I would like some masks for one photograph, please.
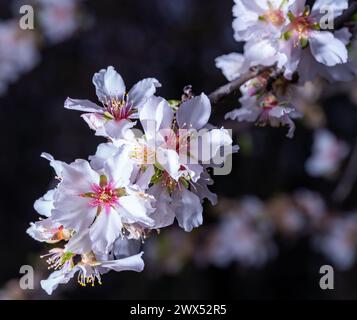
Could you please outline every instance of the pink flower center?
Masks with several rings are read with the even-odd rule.
[[[271,9],[264,14],[261,19],[277,27],[281,26],[284,24],[285,20],[284,14],[281,10],[277,9],[276,10],[272,9]]]
[[[129,119],[132,115],[136,113],[136,111],[132,103],[128,102],[124,96],[123,99],[110,98],[105,101],[105,109],[109,116],[109,118],[113,118],[114,120],[119,121],[125,119]]]
[[[103,175],[101,175],[99,184],[93,183],[91,186],[92,192],[85,193],[80,195],[82,197],[91,199],[89,203],[90,206],[98,208],[98,214],[104,207],[106,213],[110,214],[110,210],[114,205],[118,204],[119,198],[120,196],[125,195],[125,189],[121,188],[115,188],[113,182],[108,182],[106,177]]]
[[[117,203],[119,198],[116,191],[113,187],[112,183],[108,183],[107,185],[103,186],[98,185],[96,184],[92,184],[92,190],[94,191],[94,195],[93,200],[90,201],[89,204],[94,207],[100,207],[104,208],[107,212],[109,212],[111,207]]]

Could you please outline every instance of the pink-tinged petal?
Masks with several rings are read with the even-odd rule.
[[[203,92],[201,95],[192,98],[182,103],[176,113],[176,117],[177,121],[179,127],[183,129],[188,129],[192,128],[198,130],[205,126],[207,124],[211,114],[211,105],[210,101],[206,95]]]
[[[345,46],[342,41],[338,40],[331,32],[321,31],[314,31],[310,33],[309,40],[311,51],[316,60],[321,63],[330,67],[339,64],[346,63],[348,60],[348,52]]]
[[[104,126],[107,121],[103,116],[102,114],[96,113],[87,113],[81,115],[82,119],[87,123],[90,128],[91,129],[95,131],[95,135],[100,136],[106,136],[106,132],[105,131]]]
[[[95,86],[97,95],[99,100],[104,103],[106,99],[113,98],[122,98],[125,93],[126,87],[125,89],[125,84],[120,74],[115,71],[114,67],[110,66],[106,69],[101,70],[93,76],[93,83]]]
[[[67,109],[80,111],[92,113],[97,113],[102,114],[105,112],[104,111],[103,107],[99,106],[96,104],[88,100],[83,100],[67,98],[65,102],[64,107]]]
[[[89,235],[93,245],[93,251],[96,253],[103,253],[108,254],[115,240],[120,236],[122,228],[122,223],[121,218],[119,214],[116,210],[112,209],[109,213],[101,212],[97,217],[90,229]]]
[[[161,85],[159,81],[154,78],[148,78],[140,81],[132,87],[128,94],[128,102],[132,104],[135,108],[140,109],[141,106],[150,98],[155,94],[157,88],[161,87]]]

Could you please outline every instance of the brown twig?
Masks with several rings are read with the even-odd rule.
[[[238,92],[241,86],[248,81],[256,77],[261,74],[267,70],[272,67],[257,67],[249,71],[238,78],[220,87],[214,91],[208,96],[210,100],[212,105],[216,105],[224,98],[233,94],[234,93]],[[353,0],[348,9],[344,11],[342,15],[335,20],[335,29],[339,29],[343,27],[346,22],[350,21],[352,17],[357,11],[357,0]]]
[[[222,99],[225,97],[230,95],[238,91],[241,86],[248,81],[256,77],[266,71],[270,69],[272,67],[257,67],[253,69],[244,74],[240,77],[220,87],[214,91],[209,95],[209,98],[212,104],[213,105],[217,104]]]
[[[357,13],[357,2],[356,0],[352,0],[350,5],[348,9],[344,11],[344,12],[341,16],[336,18],[334,25],[335,29],[339,29],[343,27],[346,22],[350,21],[355,13]]]

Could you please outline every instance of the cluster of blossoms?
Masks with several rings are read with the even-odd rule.
[[[348,54],[347,47],[350,43],[352,35],[348,28],[334,29],[334,20],[342,14],[344,10],[348,8],[348,0],[316,0],[312,8],[306,5],[306,0],[236,0],[233,9],[234,19],[233,24],[235,40],[239,42],[244,41],[244,54],[233,53],[216,58],[216,66],[221,69],[226,78],[230,81],[235,80],[253,68],[261,68],[259,75],[245,83],[241,88],[242,97],[240,100],[241,108],[228,113],[225,117],[233,120],[254,122],[260,125],[269,124],[273,126],[285,125],[289,127],[288,137],[293,137],[295,128],[293,120],[302,116],[294,104],[293,92],[306,83],[320,77],[332,82],[337,81],[351,81],[357,75],[357,70]]]
[[[41,282],[42,287],[50,294],[60,283],[67,283],[77,272],[80,285],[101,283],[101,275],[111,270],[120,271],[125,270],[142,271],[144,264],[142,258],[141,243],[152,230],[157,230],[172,225],[176,217],[180,227],[188,232],[202,224],[203,202],[205,198],[216,204],[216,195],[209,191],[208,186],[214,184],[207,170],[224,167],[226,157],[238,149],[232,147],[232,140],[228,130],[207,124],[211,113],[210,99],[204,94],[199,95],[185,94],[180,101],[169,101],[154,95],[161,85],[155,78],[148,78],[140,81],[127,92],[123,79],[112,66],[95,73],[93,80],[100,106],[88,100],[66,99],[65,108],[84,112],[82,117],[96,135],[107,138],[108,142],[99,145],[96,154],[89,157],[89,161],[79,159],[69,164],[58,161],[48,154],[43,154],[55,171],[59,184],[36,201],[34,206],[38,213],[46,218],[31,224],[28,233],[36,240],[49,243],[65,242],[64,247],[51,249],[47,256],[50,267],[55,269],[48,279]],[[133,126],[140,124],[145,134]]]
[[[61,1],[51,0],[34,0],[26,1],[20,0],[14,2],[13,7],[17,18],[5,21],[0,21],[0,95],[5,94],[9,85],[17,80],[23,74],[34,68],[40,61],[41,56],[40,50],[43,46],[56,44],[69,38],[84,26],[88,24],[89,19],[87,15],[83,13],[82,0],[65,0]],[[19,22],[21,15],[19,15],[20,9],[22,5],[31,5],[34,11],[34,29],[21,29]]]

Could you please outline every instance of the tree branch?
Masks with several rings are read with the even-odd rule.
[[[339,29],[343,27],[345,23],[350,21],[355,13],[357,13],[357,1],[355,0],[353,0],[350,5],[348,9],[344,11],[344,12],[341,16],[336,18],[334,25],[335,29]]]
[[[210,100],[212,105],[216,105],[224,98],[238,92],[241,86],[248,81],[258,76],[272,67],[256,67],[255,69],[251,70],[244,74],[240,77],[218,88],[209,95]],[[349,22],[354,14],[357,13],[357,0],[353,0],[348,9],[344,11],[342,15],[336,19],[334,25],[335,25],[335,29],[339,29],[343,27],[346,22]]]
[[[214,91],[208,96],[210,100],[212,105],[215,105],[220,102],[220,100],[227,96],[228,96],[238,91],[243,84],[252,79],[258,76],[264,72],[270,69],[272,67],[257,67],[253,69],[244,74],[240,77],[218,88]]]

